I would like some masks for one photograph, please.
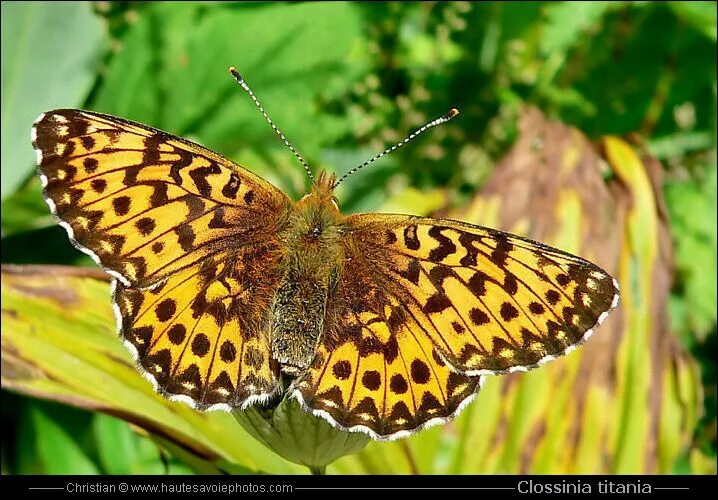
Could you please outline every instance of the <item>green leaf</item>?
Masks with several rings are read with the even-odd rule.
[[[661,159],[680,157],[688,153],[707,150],[713,146],[715,138],[713,133],[706,131],[700,131],[698,132],[678,132],[665,137],[655,138],[648,143],[648,148],[653,156]]]
[[[33,177],[30,181],[1,201],[2,213],[3,217],[0,221],[2,229],[2,237],[30,230],[43,228],[56,224],[54,219],[42,197],[39,178]]]
[[[97,70],[105,43],[105,32],[99,18],[92,13],[90,2],[2,2],[2,111],[1,115],[2,153],[1,161],[3,198],[15,190],[32,171],[34,158],[30,142],[30,130],[33,122],[41,112],[60,107],[74,107],[82,103],[95,79]]]
[[[98,474],[100,471],[77,441],[78,436],[70,434],[69,429],[62,426],[46,412],[42,406],[35,404],[29,408],[29,421],[34,430],[37,454],[44,467],[44,474]]]
[[[716,28],[717,14],[715,2],[698,1],[690,2],[675,2],[669,2],[670,6],[678,16],[688,23],[692,25],[705,35],[715,42],[717,37]]]
[[[92,423],[92,429],[98,448],[99,460],[105,472],[111,474],[129,474],[136,473],[135,467],[138,457],[136,446],[137,435],[128,427],[127,423],[113,417],[101,414],[95,414]]]
[[[116,335],[107,282],[90,277],[94,271],[77,268],[5,266],[2,277],[2,355],[3,359],[2,388],[109,414],[127,421],[151,434],[158,435],[206,461],[219,464],[225,461],[255,472],[296,473],[304,469],[282,459],[247,434],[229,414],[221,412],[200,413],[181,403],[170,402],[154,392],[151,385],[138,373],[130,356]]]
[[[592,2],[567,2],[551,3],[545,7],[545,13],[546,19],[542,33],[540,48],[542,54],[546,55],[563,54],[580,42],[581,37],[588,35],[589,30],[596,27],[605,13],[610,9],[621,8],[621,4],[616,2],[590,1]]]
[[[180,461],[181,467],[176,463],[169,463],[166,473],[172,474],[193,472],[197,474],[210,475],[225,474],[227,473],[243,475],[257,473],[250,469],[224,460],[214,461],[210,461],[160,436],[154,435],[151,439],[168,452],[175,458],[173,462]]]
[[[321,145],[331,143],[346,133],[349,122],[333,116],[321,107],[322,100],[347,92],[366,65],[357,46],[361,45],[359,13],[352,3],[328,3],[219,5],[209,7],[203,4],[157,3],[148,5],[123,38],[121,51],[113,58],[92,105],[94,109],[140,121],[197,141],[226,156],[237,154],[246,149],[269,151],[280,148],[285,156],[290,156],[255,107],[251,100],[229,75],[228,66],[236,66],[256,93],[273,119],[309,160],[318,156]]]
[[[715,277],[718,270],[716,262],[718,258],[718,238],[716,232],[716,169],[710,170],[703,182],[693,181],[675,182],[667,185],[665,190],[666,200],[672,219],[672,231],[675,244],[676,280],[681,291],[681,303],[674,305],[674,311],[680,311],[683,321],[674,321],[674,325],[682,335],[693,334],[698,340],[704,340],[714,326],[717,316],[715,304],[718,299],[718,292]]]

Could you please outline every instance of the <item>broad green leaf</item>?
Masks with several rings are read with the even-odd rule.
[[[321,107],[321,101],[346,92],[366,65],[361,54],[360,21],[356,6],[350,3],[262,4],[217,4],[209,6],[197,3],[156,3],[147,6],[122,39],[122,49],[112,60],[92,105],[93,109],[133,119],[200,142],[227,157],[248,149],[263,151],[281,148],[282,154],[293,161],[249,98],[229,75],[228,66],[236,66],[256,93],[273,119],[309,160],[318,157],[321,145],[330,144],[347,132],[348,121],[333,116]]]
[[[2,153],[1,162],[3,198],[14,191],[33,170],[34,156],[30,142],[30,131],[33,122],[41,112],[60,107],[76,107],[82,103],[95,80],[101,54],[105,48],[105,31],[99,18],[92,14],[90,2],[2,2],[2,110],[1,115]]]
[[[669,3],[670,7],[683,19],[694,26],[705,35],[715,42],[717,37],[716,28],[717,14],[715,2],[700,1],[688,2],[680,2],[674,1]]]
[[[32,268],[4,267],[2,278],[2,355],[3,359],[2,384],[3,388],[113,415],[172,442],[208,462],[216,463],[229,462],[248,470],[278,473],[302,472],[302,468],[280,458],[246,433],[229,414],[220,412],[200,413],[181,403],[172,403],[153,392],[151,385],[137,373],[129,354],[116,336],[106,281],[91,277],[91,271],[48,267]]]
[[[33,405],[29,412],[29,424],[33,427],[37,455],[44,467],[43,472],[49,474],[99,474],[99,470],[90,458],[80,446],[76,435],[71,434],[70,429],[64,428],[38,405]]]

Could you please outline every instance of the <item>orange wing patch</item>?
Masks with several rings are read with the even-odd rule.
[[[304,377],[296,383],[294,395],[313,412],[345,430],[368,432],[375,439],[394,439],[408,435],[428,426],[448,421],[473,399],[482,382],[481,377],[470,377],[452,370],[429,337],[423,334],[419,320],[386,288],[386,278],[378,278],[364,255],[359,252],[350,254],[336,293],[329,301],[327,315],[327,329],[319,347],[317,356]]]
[[[284,194],[257,176],[201,146],[149,127],[111,116],[76,110],[57,110],[42,115],[35,124],[32,134],[46,201],[75,244],[126,286],[149,287],[175,272],[221,252],[229,242],[236,247],[275,233],[292,204]]]
[[[530,369],[569,351],[590,337],[596,325],[601,324],[618,302],[618,284],[604,271],[590,262],[536,242],[498,231],[453,221],[401,216],[359,215],[348,218],[356,239],[378,274],[389,277],[386,286],[404,304],[415,321],[416,334],[428,336],[453,368],[469,375],[493,374]]]
[[[141,370],[160,392],[172,399],[182,400],[199,409],[230,409],[237,406],[245,406],[257,401],[265,402],[278,391],[278,367],[271,359],[268,335],[264,329],[271,294],[278,281],[278,255],[273,247],[246,249],[235,254],[223,253],[198,265],[176,273],[158,286],[144,290],[130,289],[115,281],[114,299],[120,334],[134,355]]]

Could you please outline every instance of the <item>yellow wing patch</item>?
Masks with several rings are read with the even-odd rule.
[[[75,244],[126,286],[148,287],[177,271],[210,257],[225,248],[229,240],[236,247],[273,234],[292,205],[284,194],[257,176],[201,146],[149,127],[111,116],[76,110],[56,110],[42,115],[35,124],[32,134],[46,201]]]

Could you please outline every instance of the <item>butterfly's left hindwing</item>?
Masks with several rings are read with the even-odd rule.
[[[198,145],[155,129],[116,117],[81,110],[55,110],[42,115],[31,130],[46,201],[75,244],[126,286],[148,287],[163,280],[175,272],[198,263],[230,247],[237,247],[258,240],[275,238],[292,204],[283,193],[262,179],[230,161]]]

